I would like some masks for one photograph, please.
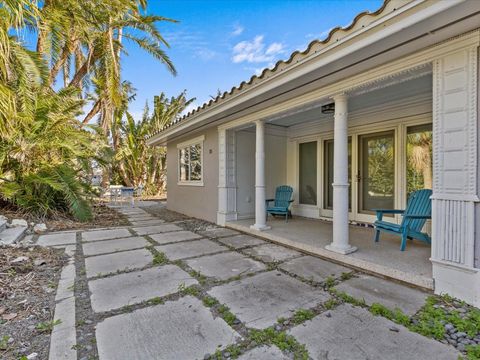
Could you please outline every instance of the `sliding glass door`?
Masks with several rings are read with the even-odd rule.
[[[299,143],[299,200],[300,204],[311,205],[317,205],[317,141],[312,142]]]
[[[371,213],[376,209],[393,209],[395,202],[395,147],[394,131],[387,131],[389,132],[378,133],[359,136],[359,169],[357,178],[358,182],[359,196],[359,213]]]

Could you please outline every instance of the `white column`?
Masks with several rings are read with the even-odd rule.
[[[235,150],[235,133],[233,130],[219,129],[218,134],[219,175],[218,192],[218,200],[217,223],[218,225],[225,226],[226,222],[237,220],[236,205],[236,176],[235,169],[236,163]]]
[[[255,224],[251,226],[252,229],[259,230],[266,230],[271,228],[266,225],[266,206],[265,202],[266,198],[265,173],[265,130],[263,121],[259,120],[255,121],[256,127],[256,140],[255,163]]]
[[[347,129],[348,125],[348,108],[347,104],[348,100],[346,94],[340,94],[333,97],[335,104],[334,129],[334,174],[333,193],[333,236],[332,243],[326,246],[326,249],[332,251],[343,254],[348,254],[357,250],[357,248],[349,244],[349,231],[348,216],[349,194],[348,171],[348,133]]]

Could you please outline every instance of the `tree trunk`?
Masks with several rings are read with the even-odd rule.
[[[100,102],[98,99],[97,101],[94,105],[90,111],[83,120],[82,122],[82,126],[86,124],[99,112],[101,107]]]

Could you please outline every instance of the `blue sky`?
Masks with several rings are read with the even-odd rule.
[[[137,90],[136,100],[131,103],[130,110],[136,119],[141,115],[146,99],[151,104],[153,96],[163,91],[169,96],[176,95],[185,89],[189,98],[196,97],[193,108],[210,99],[210,95],[216,95],[217,89],[224,91],[230,89],[266,67],[271,66],[278,60],[287,58],[292,51],[305,49],[309,42],[316,38],[324,39],[332,27],[349,25],[358,13],[365,10],[374,11],[381,6],[383,0],[263,0],[229,0],[163,0],[150,2],[148,12],[178,20],[180,23],[159,23],[159,28],[171,47],[167,52],[177,68],[178,74],[175,78],[165,69],[163,65],[135,47],[127,45],[129,56],[123,60],[123,78],[131,81]]]

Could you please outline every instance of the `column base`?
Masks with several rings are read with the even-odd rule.
[[[337,247],[332,243],[330,244],[325,246],[325,250],[326,249],[330,251],[338,253],[345,255],[352,253],[356,251],[357,251],[357,247],[349,245],[346,247]]]
[[[271,228],[270,226],[266,225],[261,225],[253,224],[255,225],[251,225],[250,228],[254,230],[261,231],[270,230]]]

